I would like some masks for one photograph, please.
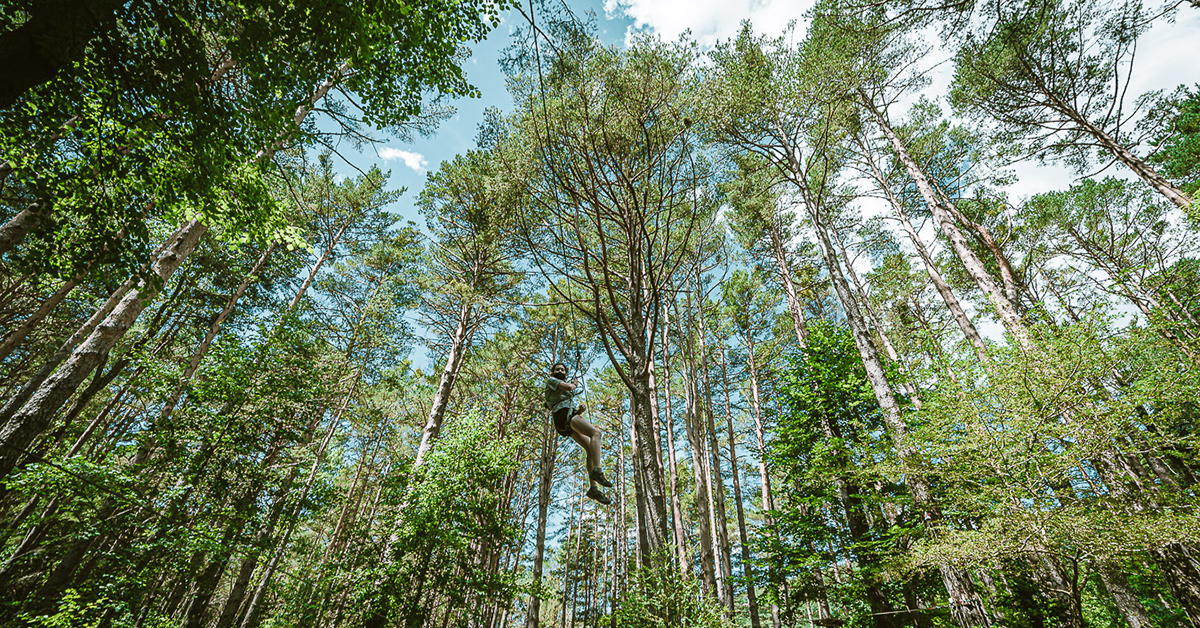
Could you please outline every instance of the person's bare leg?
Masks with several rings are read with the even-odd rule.
[[[572,436],[585,450],[587,454],[587,465],[589,473],[594,469],[600,466],[601,437],[601,431],[581,416],[576,415],[571,419]]]
[[[596,481],[590,478],[590,472],[594,463],[591,438],[582,434],[575,428],[578,416],[572,420],[572,426],[576,431],[572,431],[571,438],[574,440],[584,449],[586,456],[587,471],[589,475],[589,483],[592,488],[596,488],[598,484]]]

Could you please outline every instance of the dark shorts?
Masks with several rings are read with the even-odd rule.
[[[573,415],[573,409],[569,407],[565,407],[555,411],[552,415],[553,422],[555,430],[562,436],[570,436],[573,432],[570,425],[570,421]]]

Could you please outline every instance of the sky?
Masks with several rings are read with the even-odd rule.
[[[409,190],[391,210],[421,224],[414,202],[430,170],[436,170],[441,162],[473,148],[478,127],[487,106],[510,112],[513,104],[498,63],[501,50],[510,44],[513,30],[527,25],[521,15],[512,11],[502,15],[502,23],[485,41],[473,47],[473,54],[464,65],[470,82],[481,90],[482,98],[455,100],[456,115],[442,123],[435,135],[408,143],[393,140],[358,153],[346,153],[355,166],[364,170],[373,165],[392,172],[391,187]],[[804,27],[804,13],[813,3],[807,0],[569,0],[573,10],[580,14],[589,11],[595,12],[601,38],[607,43],[625,42],[631,34],[642,29],[672,40],[689,31],[704,50],[735,36],[742,20],[750,20],[756,31],[771,35],[782,33],[791,20]],[[1200,85],[1200,10],[1184,3],[1172,24],[1161,20],[1139,43],[1136,66],[1129,92],[1134,96],[1155,89],[1172,90],[1181,84]],[[1023,164],[1016,168],[1018,182],[1010,191],[1017,199],[1041,192],[1067,187],[1078,175],[1060,167]],[[953,70],[947,62],[933,72],[933,83],[924,94],[944,97]],[[949,57],[945,51],[931,56],[931,63]]]
[[[481,98],[453,101],[456,113],[431,136],[406,143],[393,139],[358,152],[340,149],[354,167],[343,166],[339,171],[350,177],[356,167],[364,171],[375,165],[391,173],[390,188],[408,190],[389,210],[403,218],[425,225],[416,208],[416,200],[429,172],[456,155],[471,150],[485,109],[492,106],[508,113],[514,106],[498,62],[501,51],[511,43],[514,30],[528,26],[521,14],[510,10],[486,40],[472,47],[472,56],[463,64],[470,82],[481,91]],[[797,36],[802,36],[806,11],[813,3],[809,0],[567,0],[576,14],[595,13],[599,36],[605,43],[623,45],[635,31],[648,31],[670,41],[688,31],[704,50],[735,36],[743,20],[749,20],[757,32],[775,36],[783,32],[791,21],[798,23]],[[1200,85],[1200,10],[1184,2],[1172,21],[1161,20],[1139,40],[1136,65],[1129,89],[1130,103],[1137,95],[1156,89],[1171,91],[1180,85]],[[1080,175],[1060,166],[1024,163],[1015,166],[1017,182],[1007,190],[1015,202],[1041,192],[1068,188]],[[944,49],[929,56],[932,84],[922,93],[931,98],[941,99],[943,105],[953,69],[947,61],[952,53]],[[1130,176],[1124,168],[1118,165],[1105,175]],[[426,366],[424,356],[414,355],[416,366]],[[874,213],[866,200],[862,211],[868,215]],[[1145,0],[1153,7],[1165,0]],[[897,114],[907,108],[901,102]]]

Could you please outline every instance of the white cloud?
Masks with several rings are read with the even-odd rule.
[[[737,34],[742,20],[750,20],[756,32],[774,35],[781,34],[789,21],[803,22],[803,14],[815,2],[808,0],[605,0],[604,9],[609,16],[624,15],[634,20],[634,28],[651,30],[666,40],[673,40],[689,28],[694,38],[704,47],[710,47],[719,41],[731,39]]]
[[[406,151],[383,146],[378,152],[379,156],[386,161],[399,160],[403,161],[406,166],[417,172],[423,172],[427,163],[427,159],[419,153]]]

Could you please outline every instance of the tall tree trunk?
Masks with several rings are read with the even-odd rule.
[[[554,464],[557,451],[557,436],[547,423],[543,430],[543,435],[540,462],[538,512],[532,572],[533,593],[530,598],[525,624],[526,628],[538,628],[540,620],[540,599],[549,504]]]
[[[441,375],[438,387],[433,398],[428,418],[423,430],[422,436],[412,468],[414,472],[421,467],[439,432],[447,405],[462,364],[463,357],[471,342],[473,327],[472,323],[473,307],[469,304],[465,304],[460,307],[456,328],[451,339],[451,343],[445,366]]]
[[[681,505],[674,436],[673,408],[670,387],[671,382],[670,359],[667,349],[668,343],[669,311],[664,307],[662,311],[663,321],[661,346],[664,376],[667,442],[669,465],[669,478],[671,490],[671,504],[673,519],[673,534],[680,573],[686,575],[690,573],[685,546],[682,509]]]
[[[833,240],[837,247],[846,266],[846,273],[851,278],[858,296],[867,312],[868,316],[878,335],[885,352],[892,361],[903,367],[899,355],[887,334],[880,319],[871,305],[863,285],[854,270],[845,246],[837,230],[833,228],[832,232]],[[917,390],[911,382],[906,381],[902,384],[917,410],[921,408],[921,401]]]
[[[631,420],[629,428],[630,448],[630,466],[633,477],[634,493],[634,530],[637,541],[635,548],[636,561],[640,565],[649,560],[647,556],[644,560],[643,549],[647,546],[645,531],[647,518],[646,511],[646,496],[642,471],[638,463],[639,459],[639,437],[635,423]]]
[[[622,443],[618,448],[618,466],[619,470],[618,491],[618,526],[620,530],[619,544],[616,549],[618,553],[617,560],[618,564],[614,565],[614,581],[613,590],[617,593],[617,597],[623,596],[626,591],[628,568],[628,527],[626,517],[627,507],[626,494],[626,469],[624,453],[625,448]],[[619,432],[623,437],[625,432],[624,427],[623,414],[618,414]],[[614,604],[614,614],[616,609]]]
[[[29,399],[67,358],[71,356],[78,344],[88,338],[102,322],[106,320],[113,311],[136,285],[136,277],[130,277],[116,289],[93,315],[70,336],[24,385],[19,392],[8,400],[0,411],[0,425],[7,423],[17,411],[21,409]],[[175,235],[152,252],[154,257],[160,255],[167,244],[174,240]],[[177,231],[176,236],[181,232]]]
[[[1179,604],[1184,610],[1193,626],[1200,626],[1200,572],[1197,568],[1197,560],[1190,548],[1177,543],[1150,552],[1155,562],[1163,572],[1172,594]]]
[[[184,225],[172,238],[170,243],[150,268],[160,285],[145,285],[125,296],[105,319],[71,355],[62,366],[41,385],[26,404],[0,429],[0,439],[11,445],[0,451],[0,478],[5,478],[12,471],[24,449],[47,428],[54,414],[75,391],[83,380],[99,361],[124,335],[147,304],[157,293],[196,246],[207,229],[206,225],[193,221]]]
[[[330,420],[330,424],[316,452],[306,480],[295,503],[289,525],[277,544],[274,554],[252,597],[240,628],[253,628],[258,625],[262,608],[262,598],[270,584],[281,557],[289,545],[291,536],[294,532],[300,513],[315,482],[326,451],[335,433],[343,415],[349,405],[362,378],[362,372],[358,371],[339,408]]]
[[[987,227],[981,223],[971,220],[957,208],[938,183],[934,181],[930,182],[942,205],[959,223],[972,231],[977,235],[979,240],[992,255],[1000,274],[1005,295],[1010,302],[1019,307],[1019,300],[1018,289],[1014,270],[998,243]]]
[[[761,506],[767,523],[772,522],[770,513],[774,508],[769,471],[765,455],[765,432],[761,404],[759,385],[759,375],[757,367],[756,346],[747,331],[747,350],[750,379],[751,396],[750,400],[755,427],[756,444],[758,449],[758,464],[760,479],[760,486]],[[772,603],[770,609],[772,624],[773,628],[780,628],[781,620],[778,605]]]
[[[935,263],[932,256],[909,219],[901,204],[894,194],[886,179],[865,144],[859,138],[858,143],[878,185],[885,194],[903,230],[916,250],[929,277],[939,295],[966,338],[972,346],[981,362],[987,363],[986,347],[978,331],[967,315],[952,289],[942,276]]]
[[[640,554],[645,567],[660,559],[659,554],[669,545],[664,481],[654,447],[655,441],[650,406],[648,356],[642,353],[628,366],[631,373],[630,402],[634,431],[637,438],[638,448],[635,463],[641,476],[644,495],[644,524],[639,532]]]
[[[1032,341],[1015,306],[1007,297],[970,246],[949,211],[943,206],[928,177],[909,153],[903,143],[886,118],[867,93],[860,89],[859,95],[863,104],[882,131],[935,217],[943,233],[950,242],[956,254],[976,284],[988,299],[1005,329],[1022,348],[1030,348]]]
[[[845,518],[850,541],[854,544],[853,550],[859,569],[863,571],[864,592],[872,612],[874,627],[879,628],[891,628],[895,626],[892,606],[886,593],[882,590],[878,581],[881,563],[877,552],[873,547],[869,524],[861,498],[862,488],[848,477],[838,474],[833,479]],[[844,437],[838,425],[822,412],[818,417],[828,443],[841,443]],[[840,445],[836,457],[839,465],[846,469],[852,464],[845,445]],[[833,554],[835,579],[840,579],[837,554]]]
[[[1047,92],[1046,96],[1056,104],[1055,109],[1076,123],[1080,129],[1095,138],[1100,145],[1171,202],[1194,217],[1196,211],[1191,204],[1192,199],[1182,190],[1174,185],[1154,169],[1123,146],[1102,129],[1083,117],[1075,108],[1064,102],[1055,95]]]
[[[761,624],[754,582],[754,575],[748,541],[740,483],[740,477],[730,397],[730,389],[724,347],[720,351],[720,356],[727,423],[727,440],[734,494],[741,552],[743,575],[747,593],[747,602],[750,615],[752,628],[760,628]]]
[[[936,533],[936,526],[941,524],[941,513],[934,501],[928,481],[920,470],[923,466],[919,454],[908,441],[907,430],[881,361],[867,330],[865,320],[849,287],[831,243],[820,204],[813,199],[807,189],[801,189],[814,229],[818,245],[836,292],[843,306],[857,348],[867,373],[867,377],[883,415],[884,421],[899,458],[909,468],[906,479],[915,504],[923,511],[924,519],[931,528],[930,533]],[[990,622],[966,571],[949,565],[940,565],[939,570],[951,602],[952,611],[965,626],[987,626]]]
[[[346,222],[342,223],[338,230],[331,238],[326,247],[310,269],[305,279],[289,303],[286,312],[289,313],[294,312],[297,307],[318,273],[323,266],[333,253],[353,220],[348,218]]]
[[[237,621],[248,587],[261,555],[269,546],[271,537],[282,513],[292,484],[298,472],[299,467],[293,466],[288,475],[275,494],[264,524],[257,532],[250,552],[244,557],[214,628],[229,628]]]
[[[704,312],[705,298],[701,292],[697,267],[696,287],[697,307],[699,324],[698,335],[701,373],[704,392],[706,424],[710,454],[708,465],[711,471],[711,484],[713,511],[715,521],[714,526],[715,555],[720,598],[732,615],[733,609],[733,597],[732,572],[728,531],[728,520],[725,507],[725,492],[720,463],[720,447],[716,432],[709,367],[706,317]]]
[[[685,424],[691,452],[699,534],[699,556],[701,571],[701,582],[706,595],[718,596],[713,547],[713,537],[709,483],[708,460],[702,432],[703,426],[703,412],[692,342],[690,332],[686,344],[686,354],[687,368],[684,376],[687,412],[685,416]]]
[[[256,509],[254,505],[262,487],[262,475],[253,479],[232,504],[232,519],[228,522],[220,544],[214,551],[207,566],[199,574],[192,589],[191,598],[185,617],[184,628],[202,628],[208,615],[217,586],[229,564],[235,543],[242,535],[244,527]],[[260,469],[265,472],[274,464],[282,450],[283,432],[277,432],[259,464]]]

